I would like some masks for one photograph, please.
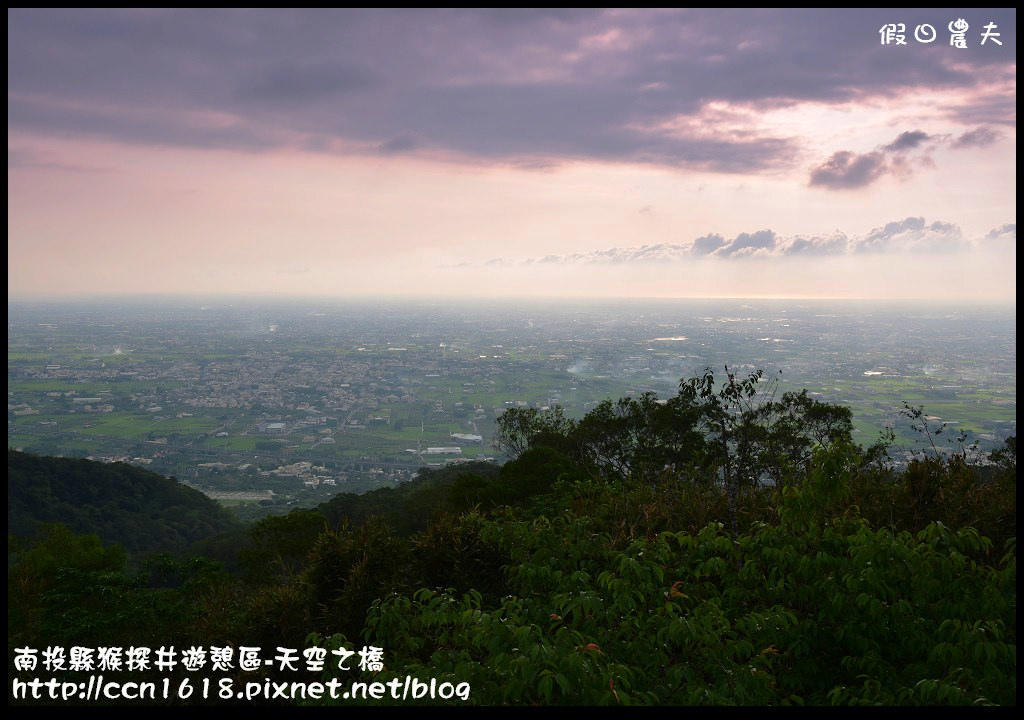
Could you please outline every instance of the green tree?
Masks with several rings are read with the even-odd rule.
[[[266,516],[247,530],[248,544],[239,552],[239,560],[246,581],[259,586],[283,582],[297,573],[322,532],[328,529],[327,518],[318,511],[297,509],[284,516]]]
[[[727,493],[730,520],[734,536],[738,534],[737,501],[741,490],[755,488],[766,482],[779,486],[807,470],[814,449],[840,442],[852,442],[852,415],[848,408],[821,403],[807,396],[806,392],[786,393],[777,399],[778,377],[765,379],[762,371],[758,370],[743,378],[725,367],[725,383],[718,387],[712,370],[708,368],[702,376],[681,381],[679,396],[686,406],[697,410],[698,425],[708,444],[708,463],[704,466],[716,470]]]
[[[556,406],[547,410],[539,410],[535,408],[510,408],[496,419],[496,431],[492,441],[494,448],[508,458],[514,459],[531,446],[533,439],[539,434],[546,433],[566,436],[576,424],[565,416],[563,407]]]

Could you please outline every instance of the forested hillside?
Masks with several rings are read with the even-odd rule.
[[[183,549],[192,542],[227,529],[233,524],[230,516],[221,506],[198,491],[146,470],[120,463],[108,464],[78,459],[42,457],[8,450],[8,532],[17,536],[35,535],[44,523],[60,523],[77,532],[97,534],[106,543],[118,543],[131,551]]]
[[[679,394],[663,402],[648,395],[604,403],[578,421],[554,411],[508,411],[499,424],[499,439],[511,460],[500,468],[482,464],[427,472],[405,487],[337,498],[319,508],[255,522],[239,539],[231,573],[209,558],[161,556],[141,564],[96,540],[53,528],[44,540],[9,555],[9,647],[46,645],[261,646],[270,658],[275,647],[383,648],[384,670],[349,671],[227,673],[235,679],[392,681],[406,677],[467,684],[470,704],[742,705],[885,704],[1011,705],[1016,703],[1015,438],[992,455],[924,453],[903,467],[892,463],[885,434],[871,449],[852,444],[849,410],[795,393],[778,394],[758,374],[719,381],[710,373],[681,383]]]

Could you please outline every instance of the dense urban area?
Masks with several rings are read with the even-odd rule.
[[[408,481],[422,467],[501,458],[491,443],[495,419],[509,407],[562,408],[577,418],[606,398],[652,392],[665,399],[677,391],[679,381],[709,368],[763,371],[785,389],[807,388],[813,397],[853,407],[857,440],[868,445],[887,427],[895,431],[894,457],[908,457],[925,439],[900,420],[900,402],[922,407],[939,446],[993,448],[1015,433],[1015,314],[1013,308],[804,301],[628,301],[596,303],[402,302],[210,301],[96,301],[84,304],[12,303],[9,308],[8,446],[36,453],[129,462],[177,478],[225,504],[254,513],[312,505],[339,492],[358,492]]]

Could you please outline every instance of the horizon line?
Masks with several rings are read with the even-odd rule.
[[[896,297],[888,296],[811,296],[789,295],[697,295],[681,296],[649,295],[499,295],[414,293],[404,294],[371,293],[351,294],[253,293],[151,293],[108,293],[30,294],[8,296],[8,304],[29,303],[56,303],[82,301],[223,301],[240,300],[328,302],[347,301],[391,301],[560,302],[599,302],[632,301],[664,302],[669,301],[750,301],[825,302],[881,302],[914,303],[926,302],[983,304],[1016,306],[1016,297],[957,297],[927,296]]]

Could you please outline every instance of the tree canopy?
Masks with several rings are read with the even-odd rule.
[[[980,462],[964,453],[922,455],[900,467],[886,460],[885,443],[866,449],[853,444],[849,409],[816,401],[804,392],[778,393],[778,383],[755,372],[744,377],[728,370],[720,383],[712,372],[681,382],[677,395],[662,401],[650,394],[605,401],[577,420],[560,410],[511,409],[499,421],[499,444],[511,457],[504,465],[468,464],[423,471],[413,482],[360,495],[340,495],[317,508],[259,520],[239,535],[232,573],[207,557],[164,554],[143,560],[89,532],[108,528],[98,509],[139,516],[162,496],[181,517],[180,485],[129,468],[8,455],[21,477],[16,505],[62,497],[76,526],[49,526],[33,541],[9,541],[8,644],[236,645],[335,649],[372,645],[385,651],[384,670],[351,671],[343,680],[385,683],[397,678],[469,684],[471,705],[1013,705],[1016,701],[1015,437]],[[295,680],[294,674],[270,667],[246,675],[245,681]],[[330,666],[313,677],[326,680],[346,674]],[[185,535],[167,533],[169,544]]]

